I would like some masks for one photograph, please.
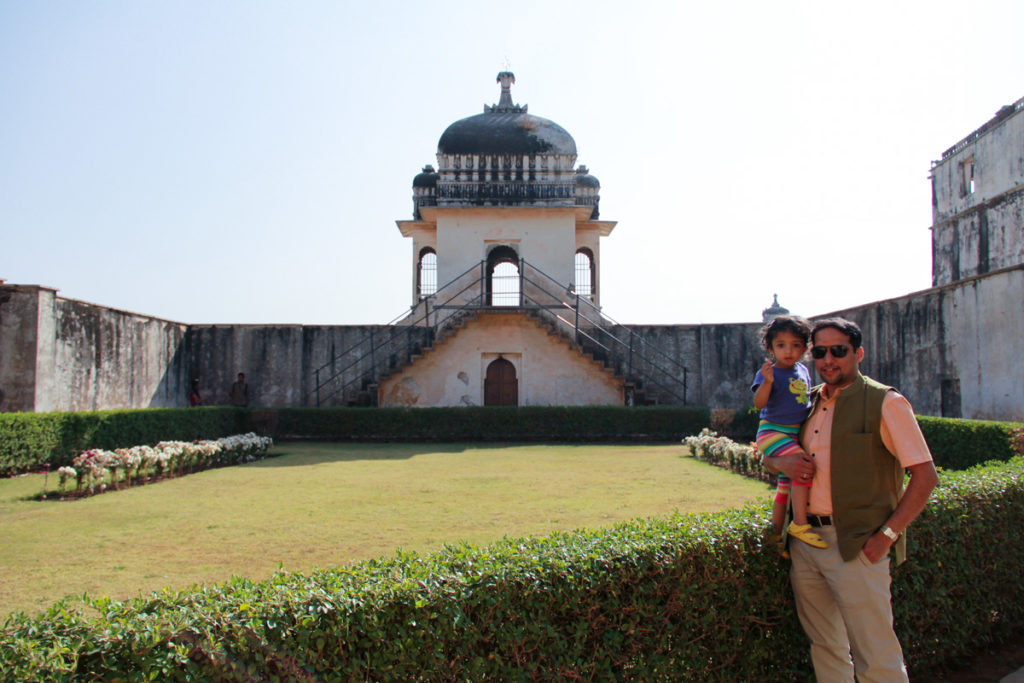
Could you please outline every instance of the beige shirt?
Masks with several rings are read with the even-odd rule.
[[[825,385],[812,414],[808,419],[803,444],[804,450],[813,457],[816,467],[810,493],[808,511],[813,514],[824,515],[833,513],[831,490],[831,448],[832,426],[835,403],[842,389],[829,391],[830,387]],[[933,460],[929,449],[908,401],[895,391],[889,391],[882,403],[881,438],[885,447],[896,456],[902,466],[906,468]]]

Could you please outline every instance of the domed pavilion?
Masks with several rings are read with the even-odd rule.
[[[410,315],[403,324],[431,327],[436,332],[424,354],[380,382],[378,405],[431,406],[472,405],[555,405],[624,404],[624,379],[583,350],[579,335],[585,321],[600,322],[600,239],[609,235],[616,223],[599,219],[600,183],[584,166],[576,167],[577,145],[570,133],[553,121],[529,113],[527,106],[512,102],[513,73],[503,70],[497,77],[500,88],[499,102],[447,126],[437,143],[436,166],[428,163],[413,179],[413,219],[396,221],[402,235],[412,240],[412,290]]]

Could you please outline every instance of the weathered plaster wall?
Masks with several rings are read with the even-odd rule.
[[[0,411],[68,411],[181,405],[185,397],[182,360],[185,325],[59,297],[53,289],[34,286],[2,286],[0,293]]]
[[[558,335],[552,334],[522,312],[483,313],[413,364],[381,383],[379,403],[383,406],[442,406],[483,405],[485,375],[488,364],[500,356],[513,363],[519,384],[519,405],[622,405],[624,401],[622,383],[599,364],[583,356]]]
[[[36,411],[73,411],[121,408],[168,407],[183,405],[188,390],[183,363],[183,347],[187,326],[177,323],[54,296],[42,297],[40,311]]]
[[[321,377],[338,374],[344,382],[360,376],[368,367],[368,359],[329,362],[344,350],[366,344],[372,331],[376,357],[399,368],[403,361],[397,342],[384,343],[390,333],[423,341],[424,328],[388,328],[384,326],[187,326],[58,297],[52,289],[6,285],[0,287],[0,410],[68,410],[185,405],[189,380],[198,377],[205,404],[227,403],[227,389],[239,371],[246,373],[254,406],[316,406],[315,369],[327,363]],[[863,372],[901,389],[920,414],[1024,421],[1024,264],[916,293],[834,313],[856,320],[865,332]],[[457,405],[483,403],[483,379],[487,361],[503,352],[518,367],[521,405],[623,403],[621,387],[598,366],[518,312],[486,314],[419,361],[415,371],[396,375],[381,384],[382,404]],[[758,323],[711,325],[629,326],[686,369],[686,403],[738,409],[750,405],[749,382],[764,358],[757,342]],[[321,405],[347,405],[370,397],[359,382],[351,391],[328,396],[341,382],[326,385]],[[647,397],[665,403],[680,402],[649,384]]]
[[[865,358],[861,369],[867,374],[896,387],[907,396],[919,414],[1020,421],[1024,420],[1024,364],[1017,361],[1024,352],[1024,266],[1016,266],[995,273],[836,313],[859,323],[864,333]]]
[[[932,239],[933,257],[933,285],[947,284],[963,278],[979,275],[1024,262],[1024,188],[979,204],[964,213],[956,215],[934,226]]]
[[[38,303],[41,288],[33,286],[0,285],[0,412],[30,412],[35,410],[36,365],[38,340]]]
[[[574,208],[536,208],[490,209],[437,209],[437,242],[439,283],[444,284],[487,258],[488,248],[498,245],[513,246],[521,258],[559,282],[572,283],[576,240],[576,217]]]
[[[932,169],[933,213],[932,241],[933,261],[933,286],[946,284],[1024,262],[1024,99],[1004,108],[993,119],[945,152],[941,161],[934,162]]]
[[[375,336],[376,358],[386,359],[396,355],[397,343],[385,343],[393,330],[384,326],[280,326],[235,325],[231,326],[193,326],[189,332],[189,376],[199,379],[201,392],[206,404],[227,404],[228,390],[239,372],[245,373],[252,405],[276,407],[295,406],[316,406],[317,368],[324,383],[320,396],[322,406],[345,405],[366,398],[360,383],[349,384],[369,369],[370,357],[358,358],[368,351],[371,331]],[[348,349],[356,349],[355,353],[341,358]],[[409,333],[423,333],[420,329]]]

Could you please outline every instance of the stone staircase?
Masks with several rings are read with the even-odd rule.
[[[524,313],[587,359],[624,383],[627,406],[661,403],[686,404],[687,369],[669,355],[654,347],[628,327],[615,322],[603,314],[587,297],[577,296],[568,288],[523,260],[519,264],[521,283],[519,306],[490,306],[486,302],[483,264],[475,265],[385,327],[388,331],[361,341],[337,355],[315,371],[314,386],[316,405],[376,405],[377,390],[381,382],[399,373],[443,344],[478,319],[479,313],[500,311]]]

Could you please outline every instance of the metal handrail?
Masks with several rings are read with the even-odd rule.
[[[566,286],[525,260],[519,259],[519,306],[508,307],[535,311],[538,316],[552,321],[556,330],[564,326],[577,346],[631,382],[641,379],[686,404],[687,367],[650,343],[636,332],[606,315],[588,298],[575,294],[571,284]],[[316,405],[348,389],[357,382],[376,382],[379,368],[382,373],[394,370],[394,357],[404,357],[400,364],[407,363],[419,342],[428,349],[436,340],[438,335],[455,320],[463,318],[468,311],[506,307],[489,305],[486,301],[486,261],[481,261],[450,280],[388,324],[379,339],[375,330],[314,370]],[[369,369],[323,393],[325,388],[370,357]],[[405,330],[406,342],[378,359],[376,350],[392,346]],[[353,358],[328,377],[321,379],[320,372],[354,354]],[[413,341],[412,329],[428,328],[426,339]],[[625,341],[615,334],[615,328],[627,332]],[[541,298],[533,297],[527,290],[528,284]],[[467,298],[465,294],[479,287],[479,293]],[[420,315],[414,315],[421,302],[424,310]],[[571,312],[572,320],[565,317],[559,311]],[[682,387],[682,396],[669,384]],[[466,282],[460,282],[475,271],[475,275]],[[682,381],[673,370],[682,372]],[[660,362],[666,360],[667,370]],[[640,368],[634,360],[642,361]],[[369,350],[362,349],[369,342]]]

